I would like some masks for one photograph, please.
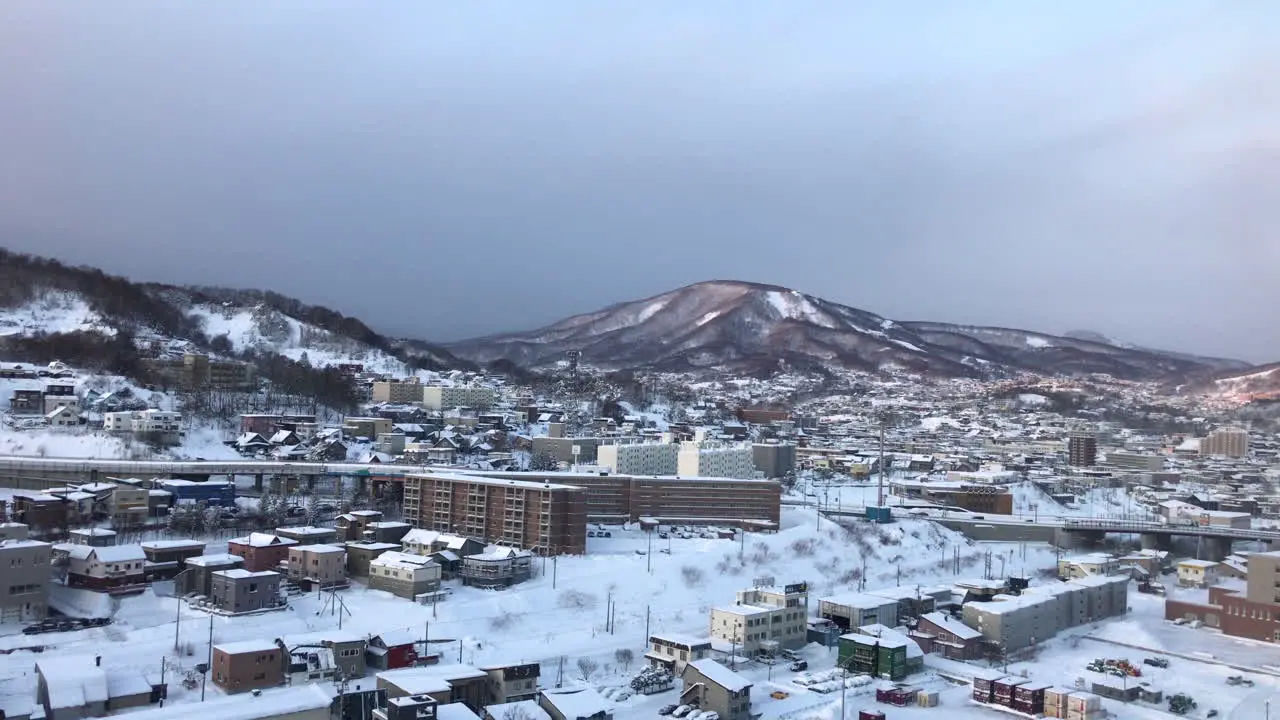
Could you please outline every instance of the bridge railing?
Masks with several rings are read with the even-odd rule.
[[[1243,539],[1255,539],[1280,540],[1280,532],[1209,525],[1165,523],[1138,521],[1082,519],[1070,519],[1064,521],[1062,527],[1067,530],[1076,529],[1085,530],[1089,529],[1104,530],[1112,532],[1159,532],[1188,535],[1211,535],[1223,537],[1237,537]]]

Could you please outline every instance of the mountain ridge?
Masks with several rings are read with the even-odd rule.
[[[698,282],[641,299],[619,302],[594,311],[581,313],[532,331],[500,333],[444,344],[453,354],[482,364],[501,360],[535,368],[553,365],[572,349],[581,352],[583,361],[608,369],[706,370],[729,367],[754,371],[783,366],[831,367],[871,370],[896,367],[943,375],[989,376],[1027,371],[1071,374],[1101,372],[1137,379],[1152,379],[1247,368],[1248,363],[1229,359],[1205,358],[1017,329],[920,321],[899,321],[773,284],[732,280]]]

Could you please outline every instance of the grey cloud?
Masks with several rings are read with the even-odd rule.
[[[375,5],[333,2],[174,4],[103,0],[89,9],[14,2],[0,9],[0,243],[153,280],[267,287],[359,315],[386,331],[441,340],[521,328],[702,279],[736,278],[784,284],[895,317],[1021,326],[1054,333],[1085,326],[1138,343],[1266,361],[1280,357],[1280,345],[1268,328],[1280,253],[1274,237],[1277,139],[1280,10],[1266,3],[1150,2],[1039,7],[994,0],[941,11],[933,3],[648,3],[605,8],[594,3]]]

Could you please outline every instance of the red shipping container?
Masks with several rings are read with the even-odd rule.
[[[858,720],[885,720],[885,713],[878,710],[861,710],[858,716]]]

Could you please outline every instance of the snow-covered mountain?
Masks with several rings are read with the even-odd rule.
[[[66,266],[55,261],[0,250],[0,349],[17,356],[51,354],[72,364],[93,360],[95,355],[127,350],[127,345],[159,345],[171,352],[193,350],[249,359],[278,355],[297,361],[304,359],[314,368],[357,362],[374,371],[404,374],[412,368],[445,369],[467,365],[442,348],[423,341],[402,341],[380,335],[356,318],[267,291],[197,288],[137,283],[90,268]]]
[[[1107,373],[1126,378],[1158,378],[1218,369],[1195,359],[1103,342],[1004,328],[898,321],[782,287],[735,281],[709,281],[570,318],[538,330],[478,338],[447,345],[455,355],[484,364],[503,359],[530,368],[550,366],[564,359],[569,351],[580,351],[584,363],[605,368],[647,368],[669,370],[727,369],[753,371],[780,367],[876,369],[895,367],[941,375],[997,375],[1021,371],[1048,373]]]

